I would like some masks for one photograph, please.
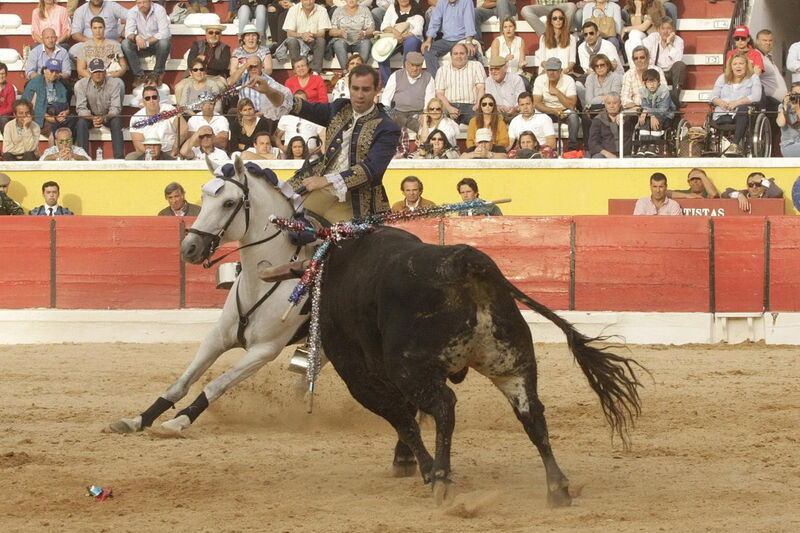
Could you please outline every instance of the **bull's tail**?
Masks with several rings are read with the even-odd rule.
[[[506,280],[514,298],[549,320],[561,329],[566,336],[569,348],[592,388],[598,396],[606,419],[614,432],[619,435],[625,447],[629,447],[628,428],[633,426],[636,418],[641,413],[641,408],[638,387],[642,386],[636,375],[634,367],[647,371],[633,359],[620,356],[597,347],[591,346],[592,342],[605,340],[605,337],[587,337],[576,330],[571,324],[543,305],[528,296]]]

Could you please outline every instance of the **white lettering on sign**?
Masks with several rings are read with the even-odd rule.
[[[725,208],[718,208],[714,209],[710,208],[683,208],[683,214],[686,216],[725,216]]]

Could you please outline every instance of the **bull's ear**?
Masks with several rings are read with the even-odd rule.
[[[234,167],[236,176],[239,177],[244,176],[245,170],[244,164],[240,156],[236,155],[234,158]]]
[[[208,168],[212,175],[216,175],[216,167],[213,161],[209,158],[208,154],[205,154],[205,160]]]

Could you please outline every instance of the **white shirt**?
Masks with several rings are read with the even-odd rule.
[[[288,9],[282,29],[285,31],[294,31],[300,33],[308,32],[316,34],[325,29],[331,29],[331,23],[327,11],[324,6],[314,4],[314,8],[308,16],[303,9],[300,2]]]
[[[278,121],[277,129],[284,132],[282,142],[285,144],[295,136],[301,136],[307,143],[309,139],[315,136],[319,136],[326,130],[323,127],[309,121],[293,115],[285,115]]]
[[[226,117],[219,115],[213,115],[211,121],[207,121],[204,116],[201,114],[190,117],[187,123],[189,133],[192,133],[196,131],[202,126],[210,126],[216,136],[219,132],[229,132],[230,130],[228,121]]]
[[[547,137],[551,137],[555,136],[555,130],[552,120],[548,115],[541,113],[535,113],[527,119],[520,114],[513,118],[508,127],[508,135],[511,143],[517,140],[523,132],[529,131],[533,133],[540,145],[544,146],[547,142]]]
[[[546,106],[555,109],[563,109],[564,107],[556,96],[549,92],[549,80],[547,74],[543,73],[535,78],[532,92],[533,96],[542,96],[542,103]],[[568,97],[577,95],[575,82],[572,77],[562,73],[556,86],[558,90]]]
[[[409,32],[421,40],[424,40],[423,33],[424,21],[424,17],[418,15],[414,15],[406,20],[409,24]],[[395,9],[393,2],[387,9],[379,29],[383,31],[397,23],[398,15]]]
[[[562,64],[562,68],[566,69],[570,63],[574,63],[576,59],[577,39],[570,33],[568,46],[564,48],[557,47],[552,49],[546,48],[544,38],[539,39],[539,46],[534,55],[535,66],[540,67],[548,58],[555,57],[561,60]]]
[[[369,109],[362,113],[358,113],[353,108],[353,115],[347,128],[341,131],[341,147],[332,165],[328,170],[332,171],[324,176],[332,186],[340,202],[344,202],[346,198],[347,186],[340,174],[350,168],[350,152],[349,148],[358,119],[372,112],[375,107],[374,103]]]
[[[792,73],[792,83],[800,81],[800,42],[796,42],[790,46],[787,56],[786,63],[786,69]]]
[[[446,98],[451,104],[460,103],[476,104],[477,100],[477,92],[476,88],[478,85],[483,86],[485,81],[485,72],[481,63],[477,61],[468,60],[466,65],[459,69],[453,67],[451,63],[445,63],[437,70],[435,81],[435,86],[437,91],[442,91]]]
[[[222,164],[230,162],[230,158],[227,153],[219,148],[215,147],[212,153],[208,154],[210,160],[216,163]],[[202,151],[200,147],[194,145],[191,150],[194,155],[194,159],[205,160],[206,153]]]
[[[643,39],[642,43],[648,50],[650,54],[650,66],[654,65],[659,67],[663,70],[668,70],[673,66],[675,62],[682,61],[684,53],[684,42],[682,38],[676,35],[672,44],[667,46],[663,46],[659,32],[654,32]]]
[[[391,107],[391,104],[394,97],[397,85],[397,80],[396,76],[402,72],[404,72],[410,84],[414,85],[422,76],[423,70],[417,78],[411,78],[405,68],[392,73],[389,78],[381,96],[381,102],[387,109]],[[420,104],[419,109],[423,109],[426,102],[435,97],[435,83],[434,78],[431,78],[425,89],[424,99]]]
[[[623,75],[625,71],[619,57],[617,49],[612,43],[604,39],[601,39],[598,53],[607,56],[611,61],[617,65],[616,71]],[[585,42],[578,47],[578,53],[579,63],[583,70],[587,72],[591,70],[590,64],[591,57],[587,43]]]
[[[155,137],[161,140],[162,144],[162,152],[169,153],[172,149],[176,140],[175,118],[160,121],[142,128],[136,128],[132,126],[138,121],[147,118],[146,110],[142,108],[133,115],[131,119],[130,133],[140,133],[146,139],[150,137]],[[173,105],[161,104],[158,112],[163,112],[175,109]]]

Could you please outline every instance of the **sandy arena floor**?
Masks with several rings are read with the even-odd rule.
[[[286,355],[210,407],[182,439],[159,439],[148,433],[125,436],[100,433],[106,423],[144,410],[187,365],[196,347],[190,345],[104,345],[0,346],[0,530],[5,531],[107,531],[432,532],[437,531],[797,532],[800,524],[800,349],[758,345],[666,347],[632,346],[630,352],[654,373],[643,393],[644,413],[633,433],[633,450],[625,453],[610,437],[596,400],[563,345],[538,345],[541,396],[546,406],[554,452],[578,496],[571,508],[552,510],[546,507],[544,475],[539,456],[498,391],[474,372],[456,389],[459,399],[453,458],[458,495],[449,506],[437,508],[420,477],[396,479],[389,474],[395,436],[387,424],[355,404],[331,368],[326,368],[318,384],[315,412],[309,416],[293,394],[296,375],[286,371]],[[90,483],[113,488],[114,499],[97,503],[83,494]],[[216,376],[242,353],[234,351],[219,361],[209,374]],[[426,441],[432,444],[431,426],[426,427]]]

